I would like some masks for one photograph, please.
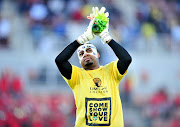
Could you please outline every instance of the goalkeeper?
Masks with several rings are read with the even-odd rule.
[[[121,80],[126,74],[129,66],[132,60],[129,54],[123,47],[113,40],[109,34],[108,27],[109,27],[107,22],[106,26],[103,31],[99,33],[95,33],[92,31],[92,27],[95,21],[96,17],[101,16],[107,18],[109,16],[108,12],[104,13],[106,8],[102,7],[99,12],[98,7],[93,8],[93,13],[87,18],[91,19],[88,27],[86,31],[73,42],[68,45],[55,59],[56,64],[61,74],[74,93],[75,101],[77,110],[76,111],[76,120],[75,127],[103,126],[116,127],[124,127],[123,120],[123,115],[121,102],[119,94],[119,90],[118,87]],[[102,42],[110,46],[114,52],[118,59],[104,66],[100,66],[99,61],[100,56],[96,48],[93,44],[89,43],[89,41],[95,38],[95,34],[96,35],[101,38]],[[68,62],[68,61],[76,50],[78,55],[79,61],[83,68],[76,67]]]

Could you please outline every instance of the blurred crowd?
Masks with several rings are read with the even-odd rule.
[[[118,9],[111,5],[113,5],[113,1],[111,0],[106,1],[102,0],[99,1],[83,0],[33,0],[19,0],[17,4],[17,8],[20,14],[27,20],[29,29],[32,36],[35,49],[41,50],[43,52],[52,51],[58,47],[62,47],[68,43],[66,42],[68,42],[72,41],[69,36],[70,32],[72,34],[79,30],[71,28],[70,29],[71,24],[74,24],[78,27],[84,26],[82,25],[89,22],[86,17],[91,13],[92,6],[98,5],[102,2],[103,2],[107,9],[111,14],[110,16],[112,24],[115,22],[121,18],[121,14],[119,9]],[[55,43],[55,41],[56,39],[61,40],[56,46],[54,46],[53,39]],[[72,39],[74,40],[80,35],[80,33],[76,38]],[[50,36],[52,32],[53,36]]]
[[[131,119],[131,115],[133,115],[133,113],[128,115],[129,119],[125,117],[125,127],[134,127],[134,123],[138,122],[137,121],[143,124],[139,124],[139,126],[146,127],[180,127],[180,92],[174,93],[170,92],[168,87],[166,86],[162,86],[158,88],[154,89],[155,90],[150,89],[151,84],[148,83],[150,79],[149,80],[150,75],[147,71],[143,71],[140,77],[140,81],[137,86],[133,86],[135,81],[132,76],[133,75],[129,75],[125,77],[125,81],[121,84],[120,89],[120,94],[122,102],[123,108],[127,110],[123,110],[127,113],[129,108],[136,112],[136,114],[133,119]],[[139,120],[134,118],[136,118],[139,117]],[[160,84],[156,84],[158,85],[160,86]]]
[[[24,89],[24,84],[21,78],[22,77],[16,76],[19,75],[12,70],[13,69],[8,68],[2,71],[0,77],[0,127],[71,127],[74,125],[75,117],[75,108],[74,101],[72,95],[59,93],[54,93],[50,95],[34,94],[27,93]]]
[[[152,94],[149,96],[148,96],[141,94],[137,95],[133,94],[131,94],[135,91],[131,91],[129,87],[127,81],[124,85],[124,89],[121,94],[122,103],[125,108],[129,107],[139,113],[136,117],[139,117],[140,119],[139,123],[140,121],[144,125],[140,124],[141,126],[150,127],[180,127],[180,94],[175,94],[177,95],[173,96],[168,93],[166,88],[161,88],[157,90]],[[130,121],[127,117],[127,121],[125,118],[125,127],[134,127],[135,120]],[[123,111],[126,112],[126,110]]]
[[[155,37],[158,38],[159,43],[164,43],[160,45],[165,47],[166,51],[178,50],[179,52],[180,40],[180,36],[179,38],[180,30],[180,1],[178,0],[157,0],[159,1],[153,0],[139,0],[137,6],[136,18],[138,22],[137,23],[140,27],[142,35],[144,36],[147,41],[147,43],[151,43],[147,46],[153,45],[153,40]],[[173,49],[176,47],[178,49]]]
[[[76,109],[74,99],[72,94],[66,93],[41,94],[37,93],[31,93],[27,92],[24,88],[25,86],[24,82],[17,72],[16,72],[10,68],[6,68],[1,72],[0,79],[0,127],[70,127],[74,126],[76,112],[75,114]],[[140,117],[139,118],[142,125],[146,127],[180,127],[180,93],[173,96],[168,93],[166,88],[157,89],[154,93],[147,96],[146,93],[138,94],[132,87],[133,83],[131,77],[127,76],[124,81],[121,85],[120,94],[122,102],[124,114],[125,116],[127,112],[127,109],[130,108],[136,112],[136,118]],[[135,127],[138,125],[134,126],[135,119],[131,120],[125,117],[125,127]],[[133,112],[128,114],[131,115],[135,113]]]
[[[100,7],[105,6],[110,15],[110,33],[116,41],[122,44],[128,51],[143,52],[153,52],[156,50],[160,50],[169,53],[180,53],[180,0],[136,0],[132,1],[134,6],[132,21],[128,21],[127,18],[126,10],[122,10],[118,5],[117,0],[90,0],[9,0],[15,9],[16,12],[23,20],[22,24],[27,24],[28,31],[31,36],[34,49],[46,53],[57,51],[72,41],[69,34],[70,31],[75,33],[77,29],[74,29],[69,28],[70,24],[75,24],[76,28],[80,28],[84,23],[87,27],[88,21],[85,17],[90,14],[92,6],[96,6]],[[35,95],[27,92],[24,88],[26,84],[23,82],[22,77],[12,70],[8,68],[0,71],[0,127],[73,127],[75,120],[75,109],[73,97],[72,95],[59,93],[55,93],[51,95],[39,94]],[[120,89],[124,114],[126,114],[126,107],[130,107],[137,112],[142,123],[144,123],[144,127],[180,127],[180,93],[172,97],[165,88],[158,89],[152,94],[146,97],[147,91],[145,86],[141,86],[138,91],[139,91],[138,96],[134,95],[133,82],[127,77],[122,84],[123,88]],[[11,48],[11,38],[12,22],[9,16],[3,15],[1,10],[3,7],[3,3],[7,0],[0,0],[0,51]],[[125,120],[125,127],[134,127],[133,120]],[[41,70],[43,75],[45,71]],[[33,77],[32,72],[30,77]],[[42,80],[45,80],[42,75]]]
[[[180,36],[179,38],[180,30],[179,16],[180,14],[180,0],[139,0],[133,1],[134,7],[133,18],[132,16],[133,21],[127,21],[126,10],[122,10],[113,0],[100,0],[96,1],[88,0],[27,0],[16,0],[12,2],[16,8],[17,14],[21,16],[26,20],[23,20],[27,22],[29,31],[32,35],[34,48],[40,50],[45,51],[49,51],[58,50],[58,46],[64,46],[67,42],[72,41],[69,37],[69,31],[73,31],[75,32],[78,30],[71,28],[69,28],[70,24],[74,24],[77,26],[76,28],[80,27],[84,24],[89,24],[86,16],[90,14],[92,6],[105,6],[107,10],[110,14],[110,27],[111,35],[120,43],[131,50],[140,51],[142,50],[152,52],[158,47],[162,47],[165,52],[170,52],[174,51],[176,52],[180,50]],[[10,33],[11,28],[9,19],[5,16],[0,16],[0,47],[8,47],[8,37]],[[53,47],[55,40],[62,40]],[[0,5],[1,6],[3,0],[1,0]]]

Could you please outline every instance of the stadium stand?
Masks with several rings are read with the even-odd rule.
[[[117,0],[0,0],[0,127],[8,126],[13,127],[73,127],[75,120],[75,108],[72,92],[60,75],[55,64],[54,60],[57,55],[63,48],[73,41],[85,30],[88,23],[86,16],[90,13],[93,6],[101,7],[105,6],[110,14],[110,32],[113,38],[129,51],[132,56],[133,62],[129,69],[127,76],[123,80],[120,85],[120,93],[122,101],[124,115],[125,127],[180,127],[180,66],[180,35],[180,0],[126,0],[125,2]],[[103,66],[116,58],[109,47],[101,44],[99,38],[92,41],[97,47],[101,55],[100,62]],[[75,53],[70,60],[75,66],[80,66]]]

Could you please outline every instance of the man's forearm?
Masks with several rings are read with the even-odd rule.
[[[118,58],[122,61],[131,61],[131,56],[129,54],[122,46],[112,39],[111,41],[110,39],[110,42],[108,44],[112,49]]]
[[[112,39],[112,40],[109,41],[108,44],[112,49],[118,58],[119,59],[118,64],[118,69],[121,74],[124,74],[132,60],[132,59],[128,52],[119,44]]]
[[[68,79],[71,79],[72,70],[72,66],[71,65],[68,61],[76,50],[80,45],[77,41],[75,41],[70,44],[57,56],[55,60],[57,66],[62,75]]]
[[[59,64],[64,62],[68,61],[76,50],[80,45],[76,40],[70,44],[57,56],[55,60],[57,64],[58,61]]]

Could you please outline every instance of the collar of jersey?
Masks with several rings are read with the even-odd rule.
[[[98,71],[102,69],[103,67],[104,66],[100,66],[99,68],[92,70],[87,70],[83,69],[83,70],[88,71]]]

